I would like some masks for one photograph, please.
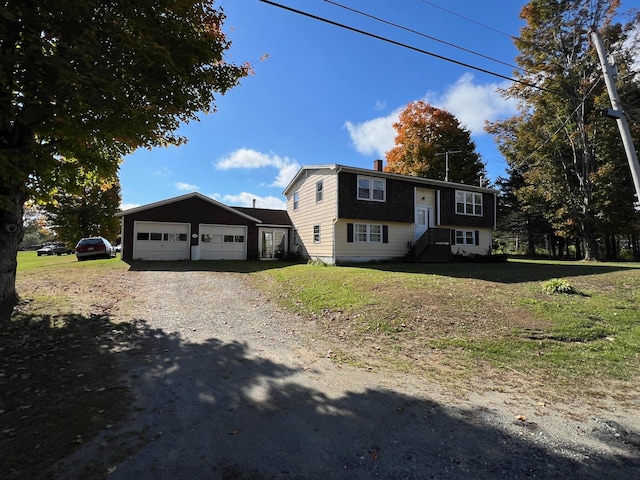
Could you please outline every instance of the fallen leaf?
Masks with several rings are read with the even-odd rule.
[[[228,432],[230,433],[228,434],[233,435],[238,435],[240,432],[240,430],[232,430]]]
[[[522,415],[519,415],[515,418],[518,420],[524,422],[527,420],[526,416]]]

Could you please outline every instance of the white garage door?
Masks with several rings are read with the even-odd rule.
[[[134,230],[134,239],[133,259],[150,260],[190,260],[190,243],[189,238],[190,224],[158,222],[136,222]]]
[[[244,226],[212,225],[199,224],[199,234],[200,256],[202,260],[245,260],[247,257],[247,248],[246,246],[247,228]]]

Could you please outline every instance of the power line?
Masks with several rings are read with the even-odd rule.
[[[383,19],[367,13],[352,8],[330,0],[323,0],[326,2],[344,9],[394,27],[446,45],[460,50],[512,68],[523,71],[525,73],[530,73],[520,67],[508,63],[486,55],[437,38],[409,28]]]
[[[373,38],[423,54],[461,66],[484,73],[542,91],[565,97],[563,93],[552,90],[504,75],[447,57],[397,41],[369,32],[337,22],[306,12],[268,0],[259,0],[262,2],[310,18]]]
[[[422,0],[422,2],[431,6],[439,9],[470,22],[478,25],[482,27],[500,34],[515,40],[516,37],[512,35],[503,32],[499,30],[462,15],[435,4],[426,0]]]

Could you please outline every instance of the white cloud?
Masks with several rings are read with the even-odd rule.
[[[272,196],[262,197],[246,192],[241,192],[240,194],[234,195],[226,194],[228,195],[221,195],[217,193],[209,195],[210,197],[227,205],[245,207],[252,207],[255,199],[256,208],[277,209],[283,210],[287,207],[285,201],[279,198]]]
[[[445,109],[455,115],[462,125],[469,129],[475,135],[485,134],[484,130],[485,120],[491,121],[513,115],[517,112],[517,101],[513,99],[506,99],[498,93],[498,89],[508,87],[509,82],[482,84],[474,84],[474,78],[472,74],[466,73],[440,97],[429,94],[424,99],[429,103],[439,108]]]
[[[269,186],[285,188],[301,167],[296,161],[286,157],[281,157],[272,153],[268,154],[245,148],[241,148],[231,153],[228,157],[221,159],[214,163],[215,168],[220,170],[241,169],[255,169],[265,167],[272,167],[279,170],[274,181]]]
[[[187,191],[191,192],[200,190],[200,187],[196,185],[183,182],[179,182],[175,183],[175,188],[181,191]]]
[[[123,211],[139,207],[140,206],[141,206],[140,204],[128,203],[124,203],[120,205],[120,210]]]
[[[424,100],[433,106],[444,109],[450,112],[460,121],[461,125],[470,130],[473,135],[484,135],[484,126],[485,120],[493,121],[497,119],[507,117],[517,113],[517,102],[510,99],[504,99],[496,89],[508,87],[508,83],[475,84],[473,74],[465,74],[456,83],[452,85],[441,95],[431,92],[424,96]],[[373,154],[382,159],[388,150],[393,149],[396,132],[393,128],[393,123],[397,122],[400,113],[406,106],[401,106],[389,115],[368,120],[358,124],[350,122],[345,123],[354,147],[359,152],[365,154]]]
[[[359,152],[365,154],[373,154],[381,158],[385,156],[385,153],[393,147],[396,132],[393,128],[393,123],[397,122],[401,109],[399,109],[384,117],[380,117],[357,124],[350,122],[345,122],[345,127],[349,132],[354,148]]]

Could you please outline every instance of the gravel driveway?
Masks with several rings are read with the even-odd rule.
[[[394,376],[333,364],[319,340],[313,342],[313,324],[303,318],[284,313],[244,281],[242,274],[193,271],[128,271],[122,281],[131,298],[117,307],[119,319],[137,323],[139,336],[122,339],[119,357],[127,372],[122,384],[130,388],[136,402],[127,423],[112,428],[82,447],[62,464],[59,478],[78,478],[79,473],[108,469],[107,479],[328,479],[514,479],[525,478],[640,479],[640,424],[637,415],[619,410],[591,412],[580,405],[547,404],[510,393],[469,394],[465,399],[451,399],[434,386],[409,376]]]

